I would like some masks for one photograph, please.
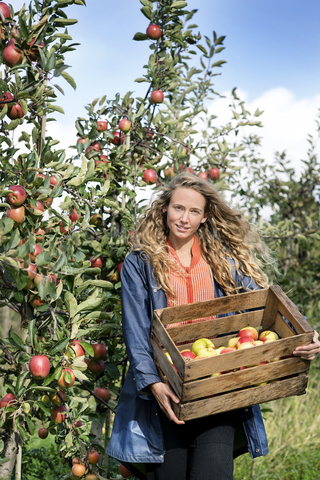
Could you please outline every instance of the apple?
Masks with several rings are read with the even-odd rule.
[[[94,450],[90,450],[88,454],[88,459],[90,464],[95,465],[99,462],[100,456],[100,455],[97,450],[92,449]]]
[[[79,420],[75,422],[74,425],[76,428],[80,428],[83,424],[82,421]]]
[[[107,353],[107,349],[105,345],[101,343],[95,343],[97,344],[92,344],[92,345],[94,352],[94,359],[99,360],[103,359],[106,357]]]
[[[154,90],[151,94],[150,99],[151,103],[154,104],[162,103],[164,100],[164,95],[162,91],[158,90]]]
[[[58,389],[56,393],[50,395],[50,400],[54,405],[58,406],[65,402],[66,396],[66,394],[62,391]]]
[[[38,214],[42,213],[40,212],[44,213],[44,207],[42,202],[38,201],[36,202],[36,206],[34,206],[30,204],[28,205],[29,209],[33,210],[34,211]]]
[[[83,144],[83,145],[89,140],[86,138],[79,137],[76,143],[78,144],[79,143]]]
[[[225,347],[221,349],[220,354],[223,354],[232,352],[238,350],[234,347]]]
[[[8,202],[15,207],[18,207],[22,205],[26,199],[26,192],[24,188],[18,185],[14,185],[8,188],[13,191],[6,196],[6,202]]]
[[[94,390],[94,394],[101,399],[108,403],[110,396],[109,390],[101,387],[96,387]],[[95,399],[98,404],[102,404],[102,402],[96,398]]]
[[[119,129],[123,132],[126,133],[130,130],[131,126],[131,122],[127,119],[125,118],[121,120],[120,121],[118,125]]]
[[[44,404],[48,404],[50,403],[50,399],[48,395],[46,394],[45,394],[41,396],[41,400]]]
[[[128,479],[133,477],[135,475],[129,471],[123,464],[120,464],[119,471],[120,474],[123,478]]]
[[[9,7],[6,3],[2,2],[0,2],[0,9],[3,14],[5,18],[11,18],[11,12]]]
[[[248,348],[253,348],[254,346],[254,344],[249,342],[244,342],[239,344],[239,341],[237,345],[237,350],[247,349]]]
[[[41,428],[38,430],[38,434],[39,438],[44,439],[46,439],[48,437],[48,433],[49,433],[47,429],[45,428]]]
[[[98,122],[97,120],[97,124],[96,128],[98,132],[102,132],[107,130],[108,126],[108,123],[107,122],[103,120],[99,120]]]
[[[123,261],[119,263],[117,267],[117,270],[119,274],[120,275],[122,267],[124,262]]]
[[[4,405],[12,406],[16,403],[17,403],[16,397],[13,394],[9,393],[5,395],[1,398],[0,405],[0,409],[2,409],[6,406]]]
[[[264,331],[260,333],[259,340],[263,342],[264,342],[267,340],[272,340],[274,341],[279,339],[279,337],[276,332],[272,331]]]
[[[97,152],[101,151],[101,146],[99,142],[93,142],[86,150],[86,154],[90,154],[88,153],[92,150],[98,151]]]
[[[259,340],[255,340],[254,343],[255,346],[263,345],[265,343],[263,341]]]
[[[46,302],[43,300],[41,300],[40,296],[36,295],[31,301],[30,303],[34,309],[35,308],[36,308],[44,304]]]
[[[34,379],[45,379],[48,375],[50,371],[51,365],[49,360],[47,356],[43,355],[37,355],[33,357],[32,357],[29,362],[29,369],[31,374]]]
[[[3,63],[11,68],[19,64],[21,64],[23,57],[22,53],[19,49],[18,50],[14,44],[9,44],[8,46],[4,48],[2,55]]]
[[[167,357],[170,363],[173,364],[173,362],[169,353],[167,351],[165,354]]]
[[[173,178],[175,173],[173,167],[167,167],[164,171],[164,175],[166,179],[170,179]]]
[[[52,421],[55,423],[61,423],[65,421],[67,414],[68,413],[64,413],[67,411],[65,406],[61,405],[62,406],[56,406],[52,408],[50,413]]]
[[[229,339],[227,346],[230,347],[236,347],[237,343],[239,339],[239,337],[236,337]]]
[[[19,103],[16,102],[16,103],[8,108],[7,116],[12,120],[23,118],[24,114],[23,110]]]
[[[98,480],[98,478],[95,474],[91,473],[87,475],[86,474],[85,480]]]
[[[203,348],[198,351],[198,353],[196,359],[198,359],[198,356],[202,358],[205,358],[218,355],[217,351],[214,349],[209,349]]]
[[[218,348],[217,347],[216,351],[218,355],[220,354],[222,349],[227,348],[223,346],[222,346]]]
[[[74,340],[71,344],[71,346],[75,352],[76,353],[76,357],[84,356],[85,355],[85,351],[84,350],[80,344],[81,343],[77,340]]]
[[[109,158],[104,155],[100,155],[100,160],[98,159],[95,160],[95,166],[97,167],[102,163],[107,164],[109,163],[108,159]]]
[[[148,169],[144,171],[143,175],[143,179],[148,185],[156,183],[157,179],[157,174],[155,170],[151,169]]]
[[[259,335],[258,334],[257,330],[254,328],[249,326],[241,329],[238,333],[238,337],[252,337],[253,341],[258,340]]]
[[[76,457],[72,459],[72,462],[73,466],[75,464],[80,464],[80,459]]]
[[[84,474],[86,470],[86,466],[81,464],[74,464],[72,468],[72,474],[76,476],[77,477],[82,477]]]
[[[63,227],[63,223],[61,220],[60,222],[60,232],[66,234],[68,234],[68,231]]]
[[[242,345],[247,343],[253,346],[254,346],[254,341],[252,337],[240,337],[236,345],[236,348],[239,349],[240,345]]]
[[[52,176],[51,175],[49,179],[50,183],[50,188],[52,188],[60,182],[61,178],[59,176],[55,175]]]
[[[32,263],[29,263],[29,266],[26,268],[24,268],[24,264],[23,260],[20,264],[21,268],[28,272],[28,276],[30,279],[34,279],[36,276],[37,272],[36,265]]]
[[[28,255],[31,261],[31,262],[35,262],[36,260],[36,256],[40,254],[41,252],[42,254],[42,248],[37,244],[36,243],[34,252],[30,252]]]
[[[58,385],[63,388],[67,388],[71,387],[74,383],[75,379],[75,377],[74,373],[71,368],[66,368],[65,370],[64,368],[60,377],[57,382]],[[65,379],[65,373],[68,372],[69,372],[71,376],[71,381],[69,382],[68,383]]]
[[[58,284],[58,280],[55,274],[50,274],[52,275],[48,275],[49,281],[51,282],[53,280],[55,284],[56,287]]]
[[[214,345],[212,341],[206,338],[202,338],[195,341],[192,346],[192,352],[196,355],[198,355],[198,352],[203,349],[214,350]]]
[[[35,41],[35,38],[33,38],[28,44],[30,47],[28,54],[29,59],[34,62],[39,58],[39,46],[43,47],[44,46],[44,42],[42,42],[38,45],[34,45]]]
[[[50,208],[53,202],[53,198],[49,197],[47,199],[43,200],[42,201],[43,204],[45,208]]]
[[[211,168],[208,172],[209,177],[214,180],[215,180],[219,179],[220,173],[218,168],[216,167],[212,167],[214,168]]]
[[[207,181],[208,180],[208,176],[207,172],[203,171],[204,172],[200,172],[196,175],[200,178]]]
[[[119,132],[120,131],[117,131],[113,132],[113,139],[110,140],[111,143],[115,145],[119,145],[124,143],[124,137],[123,133]]]
[[[147,140],[151,140],[153,137],[153,131],[149,129],[145,129],[145,135]]]
[[[93,358],[94,359],[90,359],[87,363],[88,368],[92,373],[97,374],[103,372],[105,369],[105,365],[103,360],[96,360]]]
[[[7,217],[12,219],[16,224],[22,224],[25,218],[25,207],[23,206],[21,206],[16,208],[7,209],[6,214]]]
[[[195,359],[196,357],[196,356],[191,350],[185,349],[187,350],[180,351],[180,354],[184,357],[192,359]]]
[[[2,110],[5,104],[10,105],[12,105],[14,102],[14,98],[12,94],[7,92],[4,92],[0,97],[0,109]]]
[[[157,25],[152,24],[150,25],[149,25],[146,31],[146,35],[147,35],[149,39],[153,40],[157,40],[161,37],[162,33],[162,32],[159,26]]]
[[[95,260],[93,256],[90,259],[92,269],[93,268],[102,268],[104,263],[102,258],[100,257],[96,258]]]
[[[72,222],[76,222],[78,220],[79,216],[75,208],[73,206],[72,212],[69,216],[69,217]]]

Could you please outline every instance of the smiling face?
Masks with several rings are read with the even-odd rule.
[[[167,225],[170,231],[169,235],[169,239],[172,245],[186,243],[192,240],[194,234],[198,229],[201,223],[206,221],[205,209],[206,201],[203,195],[191,188],[177,188],[173,193],[171,200],[168,206],[163,208],[163,212],[167,212]]]

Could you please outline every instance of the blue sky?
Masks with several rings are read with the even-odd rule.
[[[218,58],[228,61],[219,72],[215,86],[218,92],[226,94],[238,86],[242,98],[247,100],[247,108],[265,110],[261,119],[265,127],[257,132],[264,137],[261,154],[272,159],[276,150],[286,150],[294,162],[298,162],[307,150],[306,135],[313,132],[315,117],[320,106],[320,63],[319,59],[320,45],[320,0],[207,0],[188,0],[189,9],[199,9],[192,22],[197,24],[202,35],[211,36],[213,30],[226,37],[224,44],[226,48]],[[122,95],[130,90],[139,95],[144,94],[146,85],[134,83],[134,79],[142,74],[150,52],[147,42],[136,42],[131,39],[137,31],[145,32],[149,22],[140,12],[141,5],[139,0],[87,0],[87,7],[73,6],[66,10],[70,18],[78,18],[78,23],[68,29],[74,41],[81,44],[75,52],[69,53],[66,60],[71,67],[69,71],[77,83],[76,92],[61,78],[56,82],[65,90],[65,97],[59,96],[58,104],[65,108],[65,116],[57,114],[58,122],[53,128],[51,136],[61,140],[61,147],[74,144],[75,134],[74,121],[79,116],[85,116],[84,106],[95,98],[105,95],[111,99],[118,92]],[[219,114],[222,120],[226,119],[225,105],[218,99],[208,106],[211,113]],[[22,4],[22,0],[14,4],[17,10]]]

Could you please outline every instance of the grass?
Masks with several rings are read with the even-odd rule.
[[[306,395],[287,398],[269,403],[273,411],[266,414],[265,422],[270,453],[266,456],[252,460],[248,454],[238,458],[235,462],[234,480],[320,480],[320,427],[319,400],[320,364],[318,359],[309,371],[309,380]]]

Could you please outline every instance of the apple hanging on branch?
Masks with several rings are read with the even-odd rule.
[[[164,100],[164,95],[162,91],[158,90],[154,90],[151,94],[150,99],[151,103],[154,104],[162,103]]]
[[[152,24],[150,25],[149,25],[146,31],[146,34],[149,39],[153,40],[157,40],[161,37],[162,33],[162,32],[159,26],[157,25]]]
[[[9,193],[6,197],[6,201],[10,203],[12,206],[17,207],[21,206],[23,204],[27,197],[26,192],[24,188],[18,185],[14,185],[9,188],[9,190],[12,190],[12,193]]]

